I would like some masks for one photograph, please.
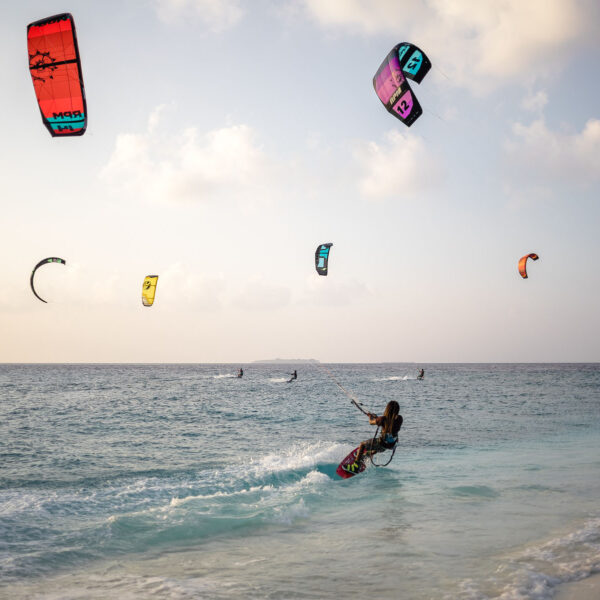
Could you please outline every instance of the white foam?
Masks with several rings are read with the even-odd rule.
[[[253,494],[260,495],[259,503],[271,497],[278,499],[281,495],[293,497],[301,493],[303,489],[331,481],[327,475],[314,469],[320,463],[337,463],[340,457],[349,452],[349,448],[339,444],[318,442],[296,444],[279,453],[267,455],[249,462],[245,469],[245,473],[255,479],[259,480],[274,474],[303,469],[312,469],[300,479],[287,484],[278,485],[270,483],[247,485],[241,489],[227,489],[227,486],[239,485],[239,470],[237,466],[214,471],[213,484],[222,488],[205,494],[191,493],[185,496],[171,495],[167,501],[158,505],[150,506],[152,498],[145,498],[142,506],[138,503],[136,508],[119,514],[113,514],[104,521],[112,525],[121,519],[152,515],[156,518],[169,518],[168,513],[182,509],[188,504],[196,502],[201,504],[215,500],[232,498]],[[169,484],[152,478],[144,478],[131,483],[119,489],[110,492],[113,497],[124,496],[131,494],[136,496],[152,490],[160,494],[168,493]],[[209,484],[205,471],[201,485]],[[177,483],[178,494],[185,493],[180,483]],[[191,481],[189,487],[198,488]]]
[[[501,600],[551,600],[554,596],[558,585],[580,580],[600,571],[600,519],[596,518],[586,522],[581,528],[573,532],[530,547],[512,556],[507,557],[507,562],[497,568],[497,577],[479,585],[471,579],[461,582],[462,598],[483,598],[492,597]],[[495,588],[495,594],[483,593],[483,588]],[[503,583],[499,578],[506,579]]]
[[[272,488],[273,493],[283,493],[294,496],[300,494],[308,488],[316,487],[325,483],[331,481],[330,477],[324,473],[315,470],[310,472],[305,476],[299,480],[285,486],[278,488]]]
[[[319,484],[324,483],[330,481],[330,477],[326,474],[316,470],[308,473],[301,481],[301,483],[306,484]]]
[[[269,491],[273,487],[269,485],[264,486],[254,486],[239,490],[228,492],[219,491],[210,494],[200,495],[192,495],[181,498],[177,497],[173,497],[168,505],[171,507],[178,507],[192,501],[198,501],[219,498],[224,498],[264,491]]]
[[[312,470],[299,480],[278,486],[270,484],[252,486],[239,490],[229,492],[225,491],[219,491],[207,494],[190,495],[182,498],[172,497],[168,503],[160,506],[149,507],[119,515],[111,515],[105,520],[109,524],[116,524],[122,519],[151,516],[159,520],[171,519],[173,511],[194,511],[196,507],[186,505],[196,502],[201,506],[204,512],[212,513],[213,509],[220,511],[217,504],[211,505],[210,500],[241,497],[238,502],[243,514],[246,507],[252,506],[252,514],[269,522],[290,525],[296,521],[308,517],[309,511],[305,505],[302,496],[306,491],[331,481],[329,476],[316,470]],[[255,494],[245,501],[242,496]],[[261,508],[259,514],[255,514],[257,506]]]
[[[278,510],[273,519],[274,522],[287,525],[291,525],[298,520],[305,519],[309,516],[309,510],[305,505],[304,500],[301,498],[296,504]]]
[[[255,462],[251,461],[249,467],[256,474],[263,474],[310,468],[323,463],[337,463],[344,452],[348,453],[350,450],[346,447],[338,443],[330,444],[325,444],[321,442],[314,443],[296,444],[281,452],[265,456]]]
[[[83,503],[89,503],[95,500],[97,491],[87,491],[81,492],[77,491],[69,492],[50,490],[27,492],[19,490],[10,490],[0,494],[0,517],[14,519],[21,518],[25,515],[43,515],[51,518],[61,510],[70,511],[72,506]]]
[[[136,600],[140,598],[159,598],[167,600],[191,600],[195,598],[203,598],[214,597],[218,589],[222,588],[222,583],[215,582],[206,577],[164,577],[156,575],[138,575],[125,573],[120,568],[107,582],[104,575],[96,572],[77,574],[69,579],[63,576],[44,581],[43,587],[39,584],[35,584],[28,588],[32,592],[28,597],[42,598],[46,600],[80,600],[84,598],[91,600],[103,600],[109,597],[124,600]]]

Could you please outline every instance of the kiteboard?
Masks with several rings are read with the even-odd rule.
[[[341,477],[345,479],[350,478],[364,471],[366,467],[365,461],[363,460],[356,473],[352,473],[347,471],[343,469],[343,466],[354,463],[359,447],[357,447],[348,455],[344,459],[337,468],[336,473]]]

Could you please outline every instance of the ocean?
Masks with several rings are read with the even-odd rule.
[[[600,572],[600,364],[327,364],[323,366],[368,409],[381,414],[388,400],[398,400],[404,420],[395,457],[387,468],[370,465],[363,474],[345,481],[335,475],[337,464],[362,440],[372,437],[374,430],[321,366],[308,364],[187,365],[0,365],[0,599],[104,599],[355,598],[547,600],[565,584]],[[298,380],[287,384],[291,370],[298,369]],[[425,380],[416,381],[419,366],[425,368]],[[243,366],[244,378],[234,375]]]

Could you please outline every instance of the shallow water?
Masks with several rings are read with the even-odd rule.
[[[340,382],[373,411],[381,411],[388,400],[398,400],[405,420],[396,456],[388,468],[369,468],[359,477],[343,482],[334,474],[338,462],[374,429],[319,366],[299,365],[297,382],[286,383],[293,366],[265,365],[0,365],[0,598],[363,598],[369,594],[387,598],[552,598],[560,584],[600,571],[600,365],[424,365],[426,380],[416,382],[417,366],[404,364],[326,365]],[[240,366],[246,371],[243,380],[234,376]]]

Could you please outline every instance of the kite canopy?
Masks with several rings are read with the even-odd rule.
[[[149,307],[153,305],[155,297],[156,289],[157,285],[158,275],[147,275],[144,280],[142,290],[142,301],[144,306]]]
[[[536,253],[531,253],[522,257],[519,261],[518,265],[518,269],[520,274],[524,279],[528,277],[526,269],[527,260],[530,259],[536,261],[540,258]]]
[[[30,279],[30,285],[33,293],[41,302],[47,303],[47,301],[40,297],[37,293],[34,287],[34,277],[37,269],[43,265],[50,263],[57,263],[61,264],[66,265],[66,261],[64,259],[56,257],[49,257],[44,259],[37,263],[32,272]]]
[[[328,260],[331,246],[334,245],[331,243],[326,243],[318,246],[315,253],[315,266],[317,271],[319,275],[323,276],[327,276],[328,272]]]
[[[422,114],[422,109],[407,80],[408,78],[419,84],[431,68],[431,63],[425,53],[416,46],[410,43],[405,42],[395,46],[382,63],[373,79],[373,86],[379,98],[387,110],[406,125],[410,127],[415,120]]]
[[[72,15],[68,13],[62,13],[28,24],[27,33],[29,68],[36,96],[44,124],[53,137],[76,136],[83,135],[87,126],[87,111],[84,87],[75,27]]]

